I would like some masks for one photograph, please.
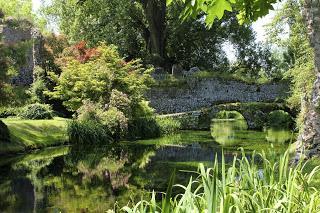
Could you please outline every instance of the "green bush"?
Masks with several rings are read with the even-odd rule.
[[[293,123],[293,118],[286,112],[282,110],[277,110],[270,113],[269,114],[267,120],[267,124],[269,127],[280,128],[288,128],[292,127]]]
[[[128,132],[128,138],[131,139],[145,139],[154,138],[158,137],[175,133],[181,129],[181,124],[179,121],[175,120],[172,118],[163,118],[157,117],[159,118],[151,117],[141,117],[129,121]]]
[[[96,48],[88,48],[84,42],[80,43],[65,50],[58,61],[61,63],[62,71],[61,76],[51,74],[57,85],[52,92],[46,92],[51,97],[61,100],[68,110],[75,111],[81,107],[83,100],[89,100],[95,103],[99,103],[103,106],[116,107],[120,110],[125,110],[130,106],[134,111],[133,106],[144,100],[144,93],[148,90],[152,80],[150,74],[153,69],[144,69],[140,60],[125,62],[114,46],[108,46],[102,43]]]
[[[0,120],[0,143],[4,143],[2,142],[6,143],[10,142],[10,135],[8,127]]]
[[[228,111],[222,110],[224,111],[219,111],[221,112],[217,113],[216,118],[219,119],[244,119],[243,115],[240,113],[236,111]]]
[[[107,144],[113,141],[112,138],[111,133],[105,126],[98,122],[94,121],[78,121],[74,120],[70,122],[69,121],[67,130],[69,138],[69,142],[72,144],[81,145],[86,145],[103,144]]]
[[[158,117],[156,120],[157,123],[160,129],[160,133],[162,137],[164,135],[169,135],[178,132],[181,128],[181,123],[178,121],[172,118],[168,117]]]
[[[125,137],[128,131],[128,121],[126,117],[123,112],[119,111],[117,108],[111,107],[111,108],[101,114],[101,123],[107,128],[108,128],[112,135],[114,139],[118,140]]]
[[[128,138],[132,140],[137,139],[146,139],[160,137],[161,135],[161,131],[159,126],[155,118],[153,117],[139,117],[141,118],[136,118],[132,120],[129,121],[128,128]]]
[[[34,120],[45,119],[51,119],[53,118],[53,114],[52,110],[50,106],[45,104],[41,104],[35,103],[37,104],[31,104],[24,107],[19,115],[21,118]]]
[[[77,111],[78,117],[77,117],[79,121],[93,121],[100,122],[101,120],[101,115],[103,111],[101,106],[98,105],[93,103],[93,102],[86,100],[82,102],[84,103],[83,104]]]
[[[23,108],[15,107],[1,107],[0,110],[0,118],[5,118],[13,116],[18,116],[22,109]]]

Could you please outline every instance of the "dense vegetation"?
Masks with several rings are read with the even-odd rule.
[[[300,163],[293,168],[289,168],[289,154],[287,152],[280,156],[276,156],[274,152],[272,155],[260,154],[253,154],[249,159],[243,152],[241,159],[234,158],[233,162],[230,166],[226,166],[223,156],[220,165],[216,157],[213,168],[205,168],[203,164],[200,164],[198,170],[198,177],[194,178],[191,177],[188,185],[174,185],[174,173],[171,177],[167,191],[159,204],[156,201],[156,193],[153,192],[150,200],[142,200],[132,207],[126,206],[121,209],[127,212],[172,212],[224,212],[251,212],[262,211],[299,212],[302,208],[309,212],[317,212],[319,209],[320,196],[319,191],[312,186],[312,182],[315,174],[319,168],[315,168],[308,174],[304,174],[303,170],[306,164]],[[180,188],[183,192],[173,197],[174,190]]]
[[[132,174],[143,168],[146,177],[150,177],[147,170],[150,163],[164,156],[166,161],[170,161],[181,148],[184,153],[175,159],[176,164],[185,162],[181,160],[191,152],[197,165],[203,160],[208,148],[227,149],[234,158],[230,165],[225,159],[226,154],[213,158],[213,166],[199,164],[196,178],[191,177],[185,186],[180,179],[175,187],[175,172],[170,179],[167,191],[162,197],[153,191],[149,200],[142,197],[140,203],[134,199],[126,206],[117,208],[127,212],[298,212],[319,212],[320,191],[313,187],[313,179],[319,170],[317,166],[310,171],[306,171],[303,159],[292,161],[291,150],[283,151],[293,141],[297,132],[303,128],[317,129],[319,109],[317,85],[315,70],[319,71],[318,49],[314,48],[319,42],[312,42],[318,29],[306,20],[301,11],[306,10],[314,11],[298,0],[288,0],[284,2],[268,26],[268,40],[264,43],[258,43],[251,22],[267,14],[277,0],[124,0],[120,3],[116,0],[52,0],[38,11],[32,11],[32,0],[0,0],[0,24],[11,29],[26,33],[35,27],[43,34],[42,41],[24,40],[5,43],[0,33],[0,119],[0,153],[17,153],[52,146],[71,144],[70,153],[62,159],[39,160],[25,165],[26,173],[31,170],[30,179],[39,180],[41,173],[49,173],[51,162],[62,162],[70,174],[78,174],[77,179],[92,185],[91,179],[103,183],[110,196],[123,195]],[[288,100],[276,100],[272,103],[244,103],[241,113],[231,107],[238,103],[228,103],[230,107],[220,108],[216,104],[217,111],[206,109],[190,112],[188,119],[177,119],[182,114],[168,115],[158,115],[145,97],[149,90],[170,87],[192,87],[192,80],[202,81],[207,78],[220,78],[226,82],[239,80],[249,84],[257,84],[256,92],[260,92],[261,85],[267,82],[284,80],[291,85]],[[211,142],[204,145],[187,137],[177,144],[171,142],[169,147],[167,137],[154,144],[151,139],[167,135],[175,137],[185,124],[194,122],[200,126],[202,121],[211,124],[211,132],[206,128],[205,142]],[[34,50],[34,44],[41,45],[41,60],[33,62],[33,82],[29,85],[19,85],[14,78],[24,73],[24,67]],[[269,143],[278,148],[277,152],[263,153],[256,155],[254,150],[265,148]],[[60,35],[49,33],[50,23],[59,28]],[[268,110],[265,114],[261,108],[273,107],[281,104],[281,110]],[[127,152],[123,144],[133,145],[134,152]],[[313,154],[318,155],[317,144],[311,144]],[[238,147],[249,146],[239,157]],[[305,122],[311,112],[316,122]],[[259,128],[260,132],[248,130],[249,126]],[[295,122],[291,116],[296,113],[300,114]],[[33,168],[46,163],[41,171]],[[8,203],[15,201],[13,196],[8,196]],[[312,140],[319,140],[316,134],[311,134]],[[86,156],[85,149],[91,150],[90,156]],[[234,50],[234,59],[227,55]],[[249,136],[255,144],[248,145]],[[244,119],[251,115],[255,121]],[[169,167],[157,173],[168,171]],[[104,153],[111,153],[107,158]]]

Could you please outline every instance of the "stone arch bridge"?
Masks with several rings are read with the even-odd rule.
[[[189,130],[187,129],[198,130],[206,130],[210,129],[211,120],[216,117],[217,113],[224,110],[227,111],[236,111],[242,114],[246,120],[248,124],[249,129],[262,129],[267,120],[267,117],[270,112],[277,110],[282,110],[287,112],[293,117],[295,117],[295,113],[283,104],[277,103],[249,102],[251,103],[232,103],[215,105],[208,108],[204,108],[200,110],[180,113],[161,115],[161,117],[171,117],[180,121],[182,125],[182,129]]]

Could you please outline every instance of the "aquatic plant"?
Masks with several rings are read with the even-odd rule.
[[[319,171],[319,167],[315,167],[310,173],[302,173],[306,163],[300,162],[296,165],[291,167],[289,163],[289,154],[287,150],[283,155],[277,156],[274,152],[258,154],[253,153],[250,157],[246,156],[244,152],[240,158],[234,157],[232,164],[228,167],[225,163],[224,157],[222,157],[220,165],[217,158],[216,158],[213,168],[205,168],[203,164],[199,164],[197,175],[195,179],[191,177],[188,185],[173,185],[174,179],[174,173],[169,182],[168,190],[163,196],[161,202],[156,202],[156,193],[152,191],[151,200],[142,200],[130,207],[126,206],[121,209],[129,213],[138,212],[209,212],[207,213],[224,212],[320,212],[320,193],[311,183],[315,174]],[[172,196],[176,187],[182,189],[183,193]]]

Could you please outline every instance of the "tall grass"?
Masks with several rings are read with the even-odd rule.
[[[104,145],[108,144],[113,141],[112,135],[110,131],[103,125],[97,122],[93,121],[79,121],[73,120],[68,123],[68,127],[67,131],[68,133],[69,141],[71,144],[80,145],[95,145],[101,144],[99,145]]]
[[[302,173],[306,163],[299,162],[296,166],[290,168],[288,151],[279,157],[273,153],[267,157],[265,153],[259,154],[254,154],[248,157],[243,153],[240,159],[234,158],[232,164],[227,167],[223,156],[220,165],[216,157],[213,168],[205,168],[203,164],[199,165],[196,179],[190,178],[189,184],[185,186],[181,185],[177,185],[173,186],[173,176],[171,178],[167,192],[159,203],[156,202],[156,194],[153,192],[150,200],[143,200],[131,207],[126,206],[121,209],[127,212],[203,212],[212,213],[219,212],[223,213],[234,212],[320,212],[320,194],[318,190],[311,186],[312,179],[319,170],[318,166],[309,173]],[[173,191],[176,187],[181,188],[184,192],[175,196],[171,196]]]

